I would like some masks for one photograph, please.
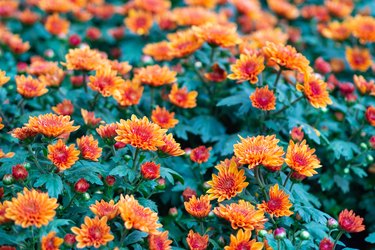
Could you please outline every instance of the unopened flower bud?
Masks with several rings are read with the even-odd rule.
[[[280,239],[284,239],[286,236],[286,230],[284,228],[280,227],[280,228],[275,229],[274,234],[275,239],[280,240]]]

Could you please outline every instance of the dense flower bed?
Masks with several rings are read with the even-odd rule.
[[[375,36],[374,2],[345,0],[266,0],[135,0],[127,2],[112,0],[0,0],[0,104],[0,249],[71,249],[82,248],[121,249],[189,249],[193,250],[216,249],[322,249],[370,249],[375,240],[375,166],[374,161],[375,135],[375,64],[373,60]]]

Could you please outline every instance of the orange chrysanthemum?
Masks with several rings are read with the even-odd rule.
[[[175,126],[178,122],[178,120],[173,118],[175,114],[174,112],[170,112],[165,108],[161,108],[158,106],[152,111],[152,115],[151,118],[153,122],[157,124],[162,128],[168,129],[171,128],[175,127]]]
[[[32,61],[32,62],[27,69],[26,72],[29,74],[37,76],[48,74],[51,74],[59,68],[56,62],[45,61],[45,60],[37,58],[39,59]]]
[[[120,62],[116,60],[113,60],[109,61],[109,62],[111,66],[111,69],[115,71],[119,74],[122,75],[127,75],[125,74],[129,73],[132,68],[132,66],[127,62]]]
[[[35,226],[39,228],[46,225],[51,221],[52,221],[56,213],[55,210],[58,206],[57,199],[53,198],[49,198],[47,193],[39,192],[35,190],[29,190],[26,188],[24,188],[23,193],[18,193],[17,198],[13,198],[11,201],[4,201],[8,207],[6,210],[5,217],[14,221],[18,225],[24,228],[31,226]]]
[[[241,228],[247,230],[255,230],[253,229],[259,230],[264,228],[264,223],[268,220],[264,216],[264,212],[261,210],[256,210],[254,206],[249,202],[243,200],[239,200],[238,203],[233,203],[225,205],[219,205],[219,207],[216,207],[213,212],[219,217],[229,221],[233,229]]]
[[[11,135],[15,138],[16,138],[21,141],[25,140],[29,138],[35,137],[38,133],[31,129],[27,127],[20,127],[22,128],[17,128],[11,131]]]
[[[132,32],[139,35],[147,35],[153,24],[153,19],[152,15],[148,12],[146,12],[139,10],[139,11],[132,9],[132,11],[131,9],[127,18],[125,18],[124,22],[127,28]]]
[[[48,32],[54,35],[60,35],[58,36],[65,35],[69,32],[70,21],[69,23],[69,21],[65,19],[60,17],[56,12],[55,14],[51,15],[48,16],[45,25],[45,27]]]
[[[264,244],[261,242],[256,242],[256,240],[255,239],[251,240],[251,232],[252,231],[248,230],[243,231],[242,229],[238,230],[236,237],[235,235],[231,235],[230,238],[230,244],[223,249],[226,250],[239,250],[243,249],[250,250],[262,250]]]
[[[338,220],[340,228],[345,231],[349,233],[357,233],[365,230],[365,226],[363,224],[363,218],[359,217],[361,216],[356,216],[356,214],[351,210],[349,211],[346,209],[339,214]]]
[[[374,106],[370,106],[366,108],[365,116],[367,120],[371,126],[375,126],[375,108]]]
[[[290,140],[286,155],[285,161],[288,166],[294,171],[301,175],[305,176],[310,177],[318,173],[314,170],[321,167],[320,162],[315,154],[315,149],[310,149],[305,140],[300,143],[295,143],[291,140]]]
[[[130,120],[120,120],[120,123],[118,123],[118,128],[116,131],[118,135],[115,140],[123,143],[132,145],[134,147],[144,150],[156,151],[158,147],[165,145],[163,138],[164,135],[167,130],[166,129],[162,129],[156,124],[149,121],[147,117],[143,117],[142,119],[138,119],[135,115],[132,115]]]
[[[327,27],[324,27],[321,32],[324,37],[337,41],[342,41],[347,39],[351,34],[351,29],[347,22],[343,22],[341,23],[337,21],[333,21],[333,22],[328,23]]]
[[[198,233],[194,233],[194,231],[192,230],[190,230],[188,235],[186,239],[190,250],[206,250],[208,245],[209,240],[209,236],[207,235],[202,236]]]
[[[150,234],[148,238],[149,250],[170,250],[171,248],[172,240],[169,240],[168,237],[168,231],[164,231],[164,232],[156,234]]]
[[[252,33],[247,38],[246,36],[245,41],[250,41],[255,44],[257,48],[261,49],[262,47],[266,46],[266,42],[272,42],[272,43],[285,45],[287,42],[288,38],[288,34],[284,33],[280,28],[275,28],[271,29],[263,29],[256,31]]]
[[[115,201],[111,200],[110,202],[107,202],[103,200],[99,201],[101,202],[95,201],[95,204],[90,205],[90,209],[94,214],[100,218],[101,218],[105,216],[110,220],[114,218],[119,214],[118,205],[113,202]]]
[[[361,43],[371,43],[375,42],[375,18],[371,16],[362,16],[358,15],[350,22],[352,27],[353,32],[353,36],[358,38],[359,39]]]
[[[197,26],[202,25],[206,23],[212,22],[216,23],[218,21],[218,17],[216,13],[213,11],[208,10],[208,9],[197,6],[190,6],[186,7],[174,8],[172,13],[176,17],[176,21],[179,26],[192,26],[196,25]]]
[[[171,4],[169,1],[165,0],[135,0],[134,3],[134,5],[138,8],[142,9],[148,12],[155,13],[159,13],[161,14],[170,9],[171,5]]]
[[[47,235],[42,237],[41,245],[41,249],[44,250],[59,250],[60,248],[60,244],[61,246],[64,241],[63,239],[56,236],[56,232],[52,231]]]
[[[185,151],[181,149],[180,144],[175,141],[172,134],[167,134],[169,135],[164,135],[162,140],[164,141],[165,145],[164,145],[158,148],[162,151],[162,152],[171,156],[177,156],[184,155],[185,153]]]
[[[80,126],[73,126],[73,121],[70,121],[70,116],[59,116],[54,114],[50,114],[40,115],[36,117],[30,117],[26,127],[39,134],[41,134],[47,137],[57,137],[63,134],[70,133],[78,130]]]
[[[80,70],[89,71],[99,69],[104,66],[104,60],[102,56],[98,51],[90,49],[89,47],[84,47],[82,48],[70,49],[68,54],[65,56],[66,62],[67,63],[63,63],[67,68],[69,70]]]
[[[309,102],[313,107],[318,108],[323,108],[327,106],[328,105],[332,104],[332,100],[330,99],[329,94],[327,88],[327,83],[320,79],[315,76],[310,76],[307,81],[305,81],[303,85],[301,84],[297,84],[297,89],[298,91],[302,91]]]
[[[273,91],[268,89],[268,84],[267,86],[260,88],[256,88],[255,93],[251,94],[250,99],[252,103],[252,106],[259,109],[267,111],[274,110],[275,108],[276,102],[276,98]]]
[[[352,70],[356,70],[364,72],[368,70],[368,68],[370,68],[372,64],[372,58],[369,50],[364,48],[362,49],[358,47],[353,48],[347,47],[345,53],[346,59],[349,64],[349,65]]]
[[[25,98],[29,98],[38,97],[43,95],[48,92],[48,89],[47,89],[45,84],[41,83],[38,79],[34,79],[34,78],[30,76],[26,77],[23,75],[19,76],[16,76],[15,79],[17,87],[17,92]]]
[[[216,0],[184,0],[185,3],[190,6],[200,6],[205,8],[209,8],[210,9],[215,7],[218,1]]]
[[[196,51],[203,45],[204,41],[200,38],[198,36],[193,30],[189,29],[187,30],[178,32],[173,34],[169,34],[168,37],[169,41],[170,41],[169,45],[171,49],[171,54],[172,54],[174,58],[181,58],[190,55]]]
[[[2,116],[1,118],[0,116],[0,129],[1,131],[4,127],[4,124],[2,124],[3,120]]]
[[[64,140],[59,139],[56,144],[52,145],[48,145],[48,154],[47,158],[60,170],[58,171],[63,171],[72,167],[79,158],[80,151],[75,149],[74,143],[68,146],[62,141]]]
[[[56,87],[60,86],[65,76],[65,72],[61,69],[60,68],[56,68],[56,69],[54,72],[39,76],[39,78],[38,78],[41,83],[44,84],[49,87]]]
[[[264,69],[265,68],[264,63],[264,58],[262,55],[250,54],[249,55],[245,54],[241,54],[240,59],[236,60],[235,64],[231,65],[231,70],[233,73],[228,75],[228,78],[232,80],[237,80],[238,84],[244,81],[250,81],[250,83],[254,84],[258,82],[258,77],[257,77]]]
[[[161,41],[163,42],[154,43],[150,43],[146,45],[143,49],[143,53],[152,57],[154,60],[159,61],[169,61],[173,59],[172,49],[169,43],[165,41]]]
[[[177,72],[170,70],[167,66],[161,67],[158,65],[151,65],[153,66],[149,66],[142,68],[138,69],[136,75],[134,76],[144,84],[150,85],[156,87],[160,86],[174,83],[177,79],[176,78]]]
[[[258,204],[258,209],[260,209],[264,211],[273,216],[279,217],[282,216],[289,216],[293,214],[293,212],[289,210],[292,206],[292,205],[289,200],[289,195],[284,192],[284,191],[280,190],[278,184],[275,184],[275,185],[271,187],[269,191],[269,195],[270,197],[268,201],[263,201],[262,204]]]
[[[0,201],[0,225],[6,223],[10,222],[12,220],[8,219],[5,215],[6,213],[6,209],[8,208],[8,206],[6,202],[2,203]]]
[[[197,199],[195,195],[194,196],[190,198],[188,202],[184,202],[184,205],[187,212],[191,215],[198,218],[203,218],[207,216],[210,212],[211,211],[211,207],[210,200],[208,195],[203,195],[201,196]]]
[[[330,13],[335,16],[338,17],[342,18],[347,16],[350,15],[354,8],[354,4],[352,0],[325,0],[325,2],[324,3]]]
[[[202,39],[209,44],[213,46],[220,46],[225,48],[234,46],[240,43],[241,41],[237,33],[237,29],[235,25],[231,24],[227,24],[207,23],[207,24],[197,27],[193,27],[193,30],[196,31],[198,36]]]
[[[0,87],[7,83],[10,79],[10,77],[8,77],[7,78],[6,73],[7,72],[0,70]]]
[[[280,141],[273,135],[271,136],[261,136],[242,138],[240,135],[241,142],[234,145],[234,152],[235,156],[239,159],[239,163],[243,164],[247,164],[250,169],[251,169],[257,166],[262,165],[273,170],[279,170],[281,167],[284,161],[283,157],[284,153],[283,148],[276,144]]]
[[[294,5],[290,3],[286,0],[267,0],[268,7],[274,12],[279,15],[284,17],[290,20],[294,20],[295,19],[299,16],[299,12],[298,8]]]
[[[5,158],[11,158],[16,154],[13,152],[4,153],[2,149],[0,149],[0,159]]]
[[[124,80],[121,77],[117,76],[117,72],[112,70],[110,67],[104,67],[97,70],[95,76],[90,76],[89,79],[88,86],[93,90],[98,92],[104,96],[105,97],[111,96],[114,91],[115,90],[121,87],[122,84],[124,84]]]
[[[110,228],[107,224],[107,217],[105,216],[100,219],[96,217],[92,219],[86,216],[84,220],[84,224],[81,224],[81,228],[75,227],[71,228],[71,230],[76,236],[77,244],[77,248],[93,247],[98,248],[101,246],[105,246],[106,244],[114,239],[114,236],[110,232]]]
[[[301,54],[297,52],[295,48],[289,45],[285,46],[280,44],[275,44],[270,42],[266,42],[266,46],[263,49],[264,55],[265,53],[267,59],[270,66],[278,65],[278,66],[292,70],[296,70],[302,74],[306,74],[312,71],[311,67],[309,66],[309,62],[306,57]]]
[[[18,20],[24,24],[29,25],[31,25],[35,23],[40,19],[40,15],[38,13],[34,12],[29,9],[26,9],[20,12],[19,12],[17,16]]]
[[[89,126],[95,127],[96,126],[100,123],[102,119],[100,118],[95,117],[95,113],[94,112],[90,112],[84,109],[81,109],[81,114],[85,124]]]
[[[212,181],[208,181],[207,183],[211,188],[207,191],[210,199],[218,199],[218,202],[222,202],[226,199],[230,199],[234,197],[243,191],[243,189],[247,187],[249,183],[245,182],[246,178],[244,169],[238,170],[237,164],[234,160],[230,160],[229,166],[225,165],[225,161],[221,163],[215,167],[218,171],[218,175],[212,174]]]
[[[115,138],[116,135],[117,137],[116,129],[117,131],[118,125],[115,123],[109,123],[111,124],[101,125],[96,129],[96,130],[99,135],[102,139],[107,139],[111,140]]]
[[[223,70],[216,62],[211,68],[212,70],[212,72],[208,72],[204,74],[204,77],[208,80],[214,82],[220,82],[224,81],[227,77],[227,73],[224,68]]]
[[[133,105],[137,105],[139,103],[143,93],[144,88],[141,85],[137,80],[129,81],[131,80],[126,80],[122,86],[118,89],[113,92],[113,96],[120,106],[125,107]]]
[[[187,88],[185,87],[179,89],[177,84],[173,84],[170,94],[168,96],[171,103],[179,107],[184,108],[192,108],[196,107],[196,99],[198,95],[198,91],[192,91],[188,92]]]
[[[102,153],[102,147],[101,149],[98,145],[98,141],[94,139],[95,138],[91,135],[87,136],[81,136],[83,137],[77,139],[77,143],[78,147],[81,152],[81,155],[84,159],[94,161],[98,161]]]
[[[138,202],[133,196],[126,195],[124,198],[122,195],[118,205],[121,217],[125,223],[125,228],[129,229],[133,228],[147,233],[154,234],[159,234],[158,230],[162,225],[158,223],[158,217],[157,213],[153,212],[150,208],[141,206]]]
[[[190,159],[194,162],[198,163],[199,164],[206,162],[207,162],[210,156],[210,152],[212,149],[213,148],[209,147],[208,148],[204,146],[199,146],[193,149],[192,150],[190,154]]]
[[[354,82],[361,94],[365,94],[368,93],[371,95],[375,95],[375,81],[373,80],[371,80],[367,81],[364,77],[360,75],[361,76],[354,75],[353,78]]]
[[[52,108],[52,109],[56,114],[61,115],[72,115],[74,111],[74,107],[71,101],[66,99],[60,103],[53,107]]]

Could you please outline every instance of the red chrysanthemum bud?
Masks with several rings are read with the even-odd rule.
[[[365,115],[367,120],[370,124],[371,126],[375,126],[375,107],[371,106],[369,106],[366,111]]]
[[[369,141],[370,146],[374,149],[375,149],[375,136],[372,136]]]
[[[116,178],[113,176],[110,175],[106,177],[105,180],[106,184],[109,186],[113,186],[115,183],[116,182]]]
[[[27,63],[23,62],[18,62],[17,65],[17,72],[22,73],[26,72],[26,71],[28,67]]]
[[[299,142],[303,140],[304,136],[304,132],[302,131],[302,127],[293,127],[293,129],[292,129],[290,134],[292,139],[297,142]]]
[[[115,149],[117,149],[117,150],[126,147],[124,146],[128,145],[122,142],[116,142],[114,145]]]
[[[84,83],[84,76],[80,75],[78,76],[71,76],[70,79],[71,82],[74,87],[79,87],[83,85]]]
[[[280,239],[284,239],[286,236],[286,230],[282,227],[275,229],[274,234],[275,239],[280,240]]]
[[[66,234],[64,238],[64,242],[66,246],[71,247],[73,247],[76,242],[75,235],[73,234]]]
[[[345,96],[346,96],[353,93],[355,91],[355,87],[352,83],[348,82],[343,82],[345,83],[340,83],[339,86],[340,92]]]
[[[4,189],[2,186],[0,189],[0,199],[2,199],[4,195]]]
[[[195,148],[191,151],[190,158],[192,161],[198,163],[198,164],[202,163],[207,162],[210,156],[210,150],[212,149],[211,147],[207,148],[204,146],[200,146],[196,148]]]
[[[81,38],[76,34],[74,34],[70,36],[68,40],[70,45],[74,47],[78,46],[81,42]]]
[[[111,56],[115,59],[121,58],[120,57],[122,53],[121,49],[116,47],[114,49],[113,47],[110,51]]]
[[[170,207],[168,214],[173,217],[176,217],[178,215],[178,211],[176,207],[172,207],[171,209]]]
[[[330,239],[326,238],[325,238],[320,242],[319,246],[319,250],[333,250],[334,245],[332,241]]]
[[[28,176],[28,172],[24,166],[19,164],[18,164],[12,167],[12,176],[17,180],[25,180]]]
[[[143,177],[143,178],[151,180],[156,179],[160,177],[160,164],[157,164],[153,162],[145,162],[145,163],[141,165],[141,173]]]
[[[349,94],[345,96],[345,100],[349,103],[353,103],[357,101],[357,95],[353,94]]]
[[[158,184],[156,188],[159,190],[164,190],[166,186],[166,183],[164,178],[159,178],[157,181]]]
[[[99,39],[102,35],[100,29],[99,29],[95,27],[91,27],[87,29],[86,33],[86,37],[90,40],[94,41]]]
[[[314,66],[317,71],[318,72],[324,75],[330,73],[331,71],[331,65],[321,57],[320,57],[315,60]]]
[[[197,195],[196,191],[188,187],[183,191],[182,195],[184,200],[184,201],[188,202],[190,199],[192,197]]]
[[[80,193],[84,193],[89,189],[90,185],[84,178],[79,179],[77,182],[76,182],[74,187],[76,191]]]
[[[330,229],[336,229],[338,226],[338,224],[337,220],[333,219],[334,218],[329,218],[327,221],[327,227]]]
[[[118,28],[114,28],[110,30],[109,31],[110,35],[115,39],[118,40],[122,39],[125,33],[125,29],[122,27],[116,27]]]

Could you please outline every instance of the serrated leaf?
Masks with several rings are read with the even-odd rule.
[[[147,207],[154,211],[154,212],[158,212],[158,208],[155,202],[151,200],[150,200],[142,197],[138,199],[138,201],[142,206]]]
[[[365,238],[365,241],[371,243],[371,244],[375,244],[375,232],[374,232],[370,234]]]
[[[335,158],[338,159],[343,156],[345,160],[349,160],[353,158],[354,154],[355,153],[359,152],[359,149],[357,145],[353,143],[341,140],[336,140],[331,143],[330,148],[333,150]]]
[[[209,142],[218,141],[223,133],[225,133],[225,127],[214,117],[207,115],[202,115],[196,117],[191,120],[191,129],[189,129],[190,132],[196,135],[200,135],[204,143]]]
[[[352,167],[350,168],[358,177],[362,178],[367,176],[367,173],[362,168],[358,167]]]
[[[77,164],[75,165],[71,168],[63,172],[65,176],[68,181],[74,183],[80,179],[80,178],[84,178],[89,182],[94,184],[103,185],[103,183],[99,177],[98,175],[101,174],[102,170],[97,167],[95,163],[89,164],[91,163],[83,163],[83,161],[82,160],[81,164]]]
[[[34,184],[34,187],[39,187],[45,185],[46,188],[48,192],[49,196],[54,197],[58,197],[59,194],[61,194],[63,189],[63,185],[61,177],[59,175],[50,173],[51,174],[46,174],[42,175],[38,178]]]
[[[126,237],[124,242],[126,246],[127,245],[130,245],[138,242],[144,238],[148,236],[148,234],[147,233],[136,230],[135,230]]]
[[[339,175],[334,175],[334,178],[333,178],[338,187],[342,190],[343,193],[347,193],[349,190],[349,181],[343,177]]]

